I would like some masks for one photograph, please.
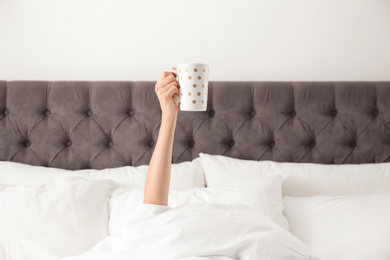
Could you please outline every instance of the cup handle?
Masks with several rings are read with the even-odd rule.
[[[179,74],[177,70],[167,70],[167,72],[171,72],[175,74],[176,76],[176,80],[178,83],[178,80]],[[176,100],[177,98],[178,103],[181,102],[180,99],[180,95],[175,94]],[[179,92],[180,94],[180,91]]]

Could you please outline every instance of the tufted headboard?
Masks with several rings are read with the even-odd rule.
[[[172,163],[177,163],[194,159],[202,152],[252,160],[271,160],[283,162],[306,162],[332,164],[390,162],[390,82],[209,82],[207,112],[188,112],[179,111],[174,142]],[[34,81],[0,81],[0,160],[68,169],[107,168],[131,165],[135,166],[149,164],[159,132],[161,113],[159,102],[154,90],[155,82],[149,81],[125,82],[112,82],[58,81],[54,82]]]

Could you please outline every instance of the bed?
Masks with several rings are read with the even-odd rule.
[[[232,189],[218,190],[234,181],[269,176],[271,171],[282,175],[281,189],[284,214],[289,224],[288,230],[311,248],[320,259],[390,259],[390,225],[386,219],[389,215],[390,165],[390,81],[374,82],[225,82],[211,81],[209,85],[207,112],[179,112],[174,140],[172,162],[172,192],[176,192],[173,206],[194,202],[193,196],[183,193],[195,188],[215,188],[215,194],[232,194]],[[122,189],[142,188],[144,175],[151,158],[160,127],[161,112],[153,81],[115,82],[61,81],[0,81],[0,176],[4,191],[9,190],[13,200],[23,205],[17,194],[36,194],[36,190],[11,191],[10,186],[37,187],[60,176],[87,177],[98,179],[98,186],[86,186],[95,197],[101,189],[108,195],[99,199],[107,204],[112,194],[103,183],[107,178],[115,181],[115,185],[122,184]],[[47,252],[44,247],[38,250],[36,245],[26,246],[30,241],[18,238],[18,246],[10,245],[11,238],[0,240],[0,259],[33,259],[31,252],[53,259],[69,255],[70,246],[65,247],[61,239],[57,240],[59,246]],[[323,217],[348,205],[355,205],[350,211],[342,213],[345,223],[359,224],[368,222],[366,229],[340,234],[350,239],[331,239],[337,230],[349,231],[346,226],[333,226],[320,238],[308,241],[308,237],[315,236],[306,227],[320,233],[326,219],[312,220],[319,215]],[[125,219],[125,212],[110,216],[114,202],[103,211],[97,204],[89,214],[102,216],[103,220],[95,219],[96,223],[87,229],[80,221],[76,227],[80,236],[94,227],[94,241],[84,239],[85,246],[72,250],[78,254],[108,235],[109,231],[96,233],[96,225],[109,225],[109,219]],[[378,202],[377,207],[371,209],[378,217],[367,216],[358,222],[347,217],[350,212],[360,215],[363,206],[372,205]],[[364,241],[352,241],[357,232],[364,232],[371,235]],[[325,212],[309,210],[319,204],[330,206],[329,202],[335,203]],[[16,219],[14,225],[0,224],[3,229],[15,226],[14,237],[20,236]],[[229,204],[239,203],[237,195],[223,201]],[[24,215],[23,207],[13,213]],[[139,201],[141,193],[131,195]],[[203,196],[204,201],[210,200],[209,194]],[[31,220],[18,219],[28,225]],[[50,237],[50,228],[44,233]],[[362,250],[348,249],[357,246]],[[269,188],[268,195],[276,189]],[[377,222],[377,226],[371,227],[372,222]],[[29,230],[30,235],[38,230]],[[124,190],[116,192],[124,195]],[[379,231],[370,233],[374,228]],[[69,232],[65,226],[63,232]]]

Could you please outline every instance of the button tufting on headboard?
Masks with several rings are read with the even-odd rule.
[[[333,164],[390,162],[390,82],[209,82],[206,111],[193,112],[179,111],[176,126],[172,156],[173,164],[198,158],[200,152],[225,155],[231,157],[252,160],[270,160],[288,162],[305,162]],[[130,164],[136,166],[149,164],[161,124],[161,109],[154,87],[156,82],[150,81],[127,82],[47,81],[0,81],[0,160],[71,169],[93,168],[97,169],[124,166]]]
[[[380,112],[376,109],[375,108],[372,112],[372,114],[375,118],[379,113]]]
[[[330,113],[332,117],[335,117],[337,115],[337,111],[338,110],[334,109],[330,111],[332,112]]]

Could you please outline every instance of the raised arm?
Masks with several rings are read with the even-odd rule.
[[[171,171],[171,163],[173,142],[178,110],[178,103],[174,95],[179,93],[179,87],[173,73],[167,72],[163,72],[160,77],[155,86],[155,91],[159,100],[162,112],[161,124],[157,141],[149,166],[145,183],[144,204],[150,204],[163,205],[167,206]]]

